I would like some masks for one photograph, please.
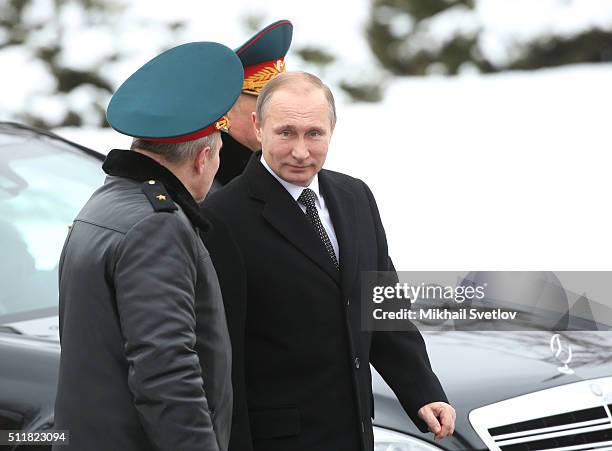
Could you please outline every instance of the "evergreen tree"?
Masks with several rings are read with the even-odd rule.
[[[433,72],[456,74],[464,67],[474,67],[481,72],[496,72],[515,69],[528,70],[577,63],[612,61],[612,32],[604,30],[586,30],[571,37],[551,35],[541,37],[531,42],[519,44],[508,61],[496,64],[482,52],[481,45],[483,25],[475,12],[477,5],[474,0],[371,0],[370,17],[367,28],[367,39],[372,50],[384,68],[396,75],[423,75]],[[436,34],[436,26],[445,21],[445,35]],[[466,20],[455,20],[455,28],[449,31],[453,17]]]
[[[89,53],[86,63],[69,58],[65,43],[81,45],[68,40],[78,36],[80,31],[96,30],[112,38],[120,25],[119,20],[124,8],[123,0],[7,0],[0,3],[0,51],[17,48],[29,59],[41,63],[53,80],[53,87],[45,93],[37,86],[31,87],[30,104],[42,99],[62,106],[57,114],[46,113],[43,108],[28,107],[25,111],[15,113],[11,119],[41,128],[51,128],[63,126],[81,126],[108,127],[105,118],[105,107],[116,86],[103,69],[126,58],[118,44],[110,39],[99,42],[99,47],[89,49],[82,44],[80,51]],[[172,35],[180,30],[182,24],[167,23],[163,25]],[[167,48],[174,43],[170,39]]]

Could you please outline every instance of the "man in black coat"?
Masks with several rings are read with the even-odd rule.
[[[430,365],[422,337],[416,329],[410,332],[369,332],[360,330],[360,271],[394,271],[388,255],[385,234],[372,193],[362,181],[336,172],[321,170],[335,123],[335,109],[331,92],[318,78],[306,73],[284,73],[268,83],[258,98],[255,131],[264,151],[261,160],[252,159],[242,176],[206,200],[204,208],[214,212],[227,226],[225,240],[236,242],[246,271],[246,304],[240,308],[240,300],[224,298],[234,312],[228,320],[231,335],[242,337],[242,349],[233,357],[244,361],[244,394],[249,426],[242,431],[256,451],[370,451],[373,447],[372,422],[373,409],[370,366],[371,362],[395,392],[407,413],[422,432],[433,431],[438,439],[453,433],[455,413]],[[224,238],[220,234],[215,246],[222,247]]]

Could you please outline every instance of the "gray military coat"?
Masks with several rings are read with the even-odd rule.
[[[108,176],[104,185],[95,192],[75,220],[63,249],[59,270],[61,359],[58,391],[55,410],[55,428],[70,430],[70,445],[59,450],[100,451],[114,450],[129,451],[161,450],[168,451],[225,451],[228,444],[232,417],[231,351],[224,310],[216,273],[199,235],[208,225],[190,194],[173,174],[150,158],[136,152],[112,150],[104,164]]]

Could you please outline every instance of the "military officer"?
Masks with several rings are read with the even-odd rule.
[[[130,150],[111,150],[102,167],[108,176],[75,219],[61,255],[59,278],[61,358],[54,427],[69,431],[69,445],[60,450],[99,451],[227,451],[232,413],[231,349],[217,275],[200,236],[210,225],[197,206],[207,193],[219,164],[220,128],[226,126],[224,116],[238,98],[243,80],[243,66],[234,51],[218,43],[200,42],[177,46],[152,59],[126,80],[113,97],[107,110],[107,120],[114,129],[135,138]]]
[[[280,73],[285,72],[285,64],[284,59],[292,42],[293,26],[289,20],[280,20],[269,25],[260,31],[235,50],[244,67],[244,80],[241,94],[237,102],[227,115],[231,124],[227,134],[222,133],[223,145],[220,157],[221,161],[219,169],[212,187],[211,192],[215,191],[242,173],[253,152],[260,150],[260,145],[256,138],[251,119],[251,114],[255,111],[256,99],[264,85]]]

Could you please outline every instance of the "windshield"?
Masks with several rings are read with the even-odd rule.
[[[0,128],[0,250],[0,276],[1,280],[0,297],[0,324],[20,313],[53,307],[57,309],[58,297],[58,261],[69,226],[81,208],[96,188],[102,184],[104,177],[99,160],[74,147],[54,139],[29,132]]]

